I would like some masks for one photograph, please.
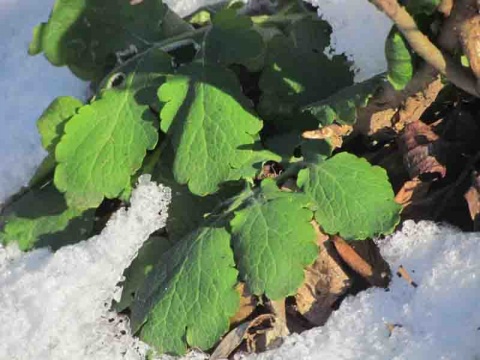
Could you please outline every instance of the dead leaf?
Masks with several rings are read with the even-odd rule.
[[[395,324],[390,323],[386,323],[387,328],[389,332],[389,336],[391,336],[395,328],[401,328],[404,327],[400,324],[394,323]]]
[[[329,237],[322,232],[316,222],[312,222],[317,235],[317,243],[319,247],[319,254],[314,264],[305,269],[305,280],[302,286],[298,290],[295,296],[298,312],[301,314],[313,324],[319,326],[324,325],[333,310],[333,306],[338,299],[345,294],[351,285],[351,281],[349,277],[342,268],[338,256],[334,250],[332,244],[328,242]]]
[[[418,121],[427,108],[429,108],[436,99],[438,95],[445,85],[438,76],[437,78],[426,86],[426,88],[407,98],[399,109],[395,119],[395,128],[397,132],[401,131],[407,124]]]
[[[401,212],[402,219],[412,219],[417,220],[424,219],[428,215],[425,211],[424,206],[422,207],[422,203],[426,203],[429,190],[431,186],[431,182],[423,182],[417,177],[413,179],[405,182],[402,187],[397,193],[395,197],[395,201],[402,206],[402,214]]]
[[[472,175],[472,184],[471,186],[464,195],[464,197],[467,202],[470,214],[471,217],[474,223],[474,231],[480,231],[480,175],[475,171]]]
[[[254,352],[256,353],[265,351],[281,345],[282,333],[282,325],[279,326],[276,316],[272,314],[263,314],[251,321],[246,333],[246,339],[247,349],[250,353]]]
[[[447,168],[442,164],[438,160],[442,142],[438,135],[433,132],[429,126],[420,121],[416,121],[407,125],[398,140],[399,146],[403,154],[405,167],[412,178],[428,174],[442,177],[445,177]]]
[[[397,275],[400,277],[401,277],[406,280],[409,284],[415,288],[419,287],[418,286],[418,284],[414,282],[407,270],[401,265],[400,265],[397,271]]]
[[[230,318],[230,324],[235,324],[241,322],[251,315],[257,306],[257,302],[255,297],[251,294],[246,286],[244,282],[239,282],[236,287],[236,291],[240,294],[240,304],[239,308],[237,312],[234,316]]]
[[[241,344],[245,337],[246,332],[249,327],[251,322],[246,322],[239,325],[234,329],[232,330],[223,338],[210,357],[210,360],[227,359],[234,350]]]
[[[403,210],[417,200],[423,198],[430,186],[431,183],[423,182],[417,177],[413,179],[405,182],[401,189],[398,191],[395,197],[395,202],[402,206]]]
[[[302,133],[302,137],[306,139],[327,140],[333,148],[338,148],[342,146],[343,142],[343,138],[351,133],[353,128],[349,125],[330,124],[332,125],[325,126],[319,129],[314,130],[306,131]]]

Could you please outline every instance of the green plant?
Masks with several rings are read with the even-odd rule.
[[[275,15],[255,17],[237,14],[235,5],[210,14],[211,19],[198,28],[171,12],[160,0],[144,1],[134,6],[123,0],[85,1],[57,0],[48,22],[35,27],[30,54],[43,53],[54,66],[67,66],[80,78],[91,81],[96,95],[85,104],[68,96],[56,99],[45,111],[37,123],[47,157],[32,180],[28,194],[5,208],[6,225],[1,235],[4,244],[16,240],[24,251],[49,241],[63,237],[83,238],[95,231],[94,211],[103,215],[102,206],[115,198],[128,203],[131,188],[139,174],[151,173],[154,180],[171,186],[174,193],[165,237],[154,237],[157,246],[148,245],[155,257],[141,255],[127,278],[127,291],[137,296],[122,299],[121,308],[131,307],[132,329],[160,352],[184,353],[188,347],[210,348],[229,329],[229,318],[236,313],[240,301],[234,285],[243,280],[253,294],[276,300],[295,294],[303,280],[305,269],[319,254],[311,221],[315,219],[327,234],[338,234],[349,240],[361,240],[392,232],[399,221],[400,208],[393,200],[393,192],[385,171],[346,151],[333,155],[334,146],[326,139],[301,139],[302,131],[334,123],[355,124],[357,112],[385,80],[381,77],[355,86],[349,63],[343,55],[329,59],[324,53],[331,31],[328,24],[300,6],[289,4]],[[286,170],[275,179],[259,179],[265,161],[280,161]],[[279,188],[286,180],[299,178],[289,192]]]

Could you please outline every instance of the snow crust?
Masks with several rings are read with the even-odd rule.
[[[387,293],[382,289],[371,289],[354,297],[347,298],[332,316],[324,327],[316,328],[302,334],[289,336],[279,349],[248,358],[266,360],[270,359],[335,360],[371,359],[385,360],[390,359],[405,360],[446,359],[472,360],[480,358],[480,233],[463,233],[450,227],[437,225],[430,222],[415,223],[409,220],[403,225],[403,229],[380,243],[382,254],[389,263],[393,271],[397,271],[399,265],[403,265],[419,286],[413,289],[404,279],[395,277]],[[386,323],[402,325],[394,329],[390,337]]]
[[[106,360],[111,359],[144,359],[147,347],[131,336],[127,319],[109,310],[113,298],[119,299],[122,290],[116,286],[122,278],[122,273],[136,255],[138,250],[151,233],[157,229],[165,226],[171,194],[169,189],[151,182],[143,176],[133,193],[131,206],[128,210],[122,209],[115,213],[101,234],[78,244],[64,247],[54,253],[45,248],[23,254],[15,247],[0,248],[0,342],[0,359],[50,359]]]
[[[387,66],[384,54],[384,42],[393,23],[386,16],[375,8],[371,3],[364,0],[305,0],[317,7],[319,16],[330,23],[333,29],[331,40],[331,50],[332,54],[340,54],[345,53],[350,60],[353,61],[353,68],[355,72],[355,82],[360,82],[387,70]]]

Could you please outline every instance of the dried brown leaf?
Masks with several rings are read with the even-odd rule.
[[[277,347],[281,345],[284,330],[283,327],[285,325],[279,323],[275,315],[271,314],[263,314],[251,321],[246,333],[246,343],[248,352],[262,352]]]
[[[305,269],[305,280],[301,288],[299,288],[295,297],[298,311],[301,314],[313,324],[319,326],[324,324],[332,312],[334,303],[351,287],[351,281],[349,277],[342,268],[340,264],[340,260],[334,250],[332,244],[327,241],[329,237],[321,232],[317,223],[313,222],[314,227],[317,235],[317,243],[319,246],[319,254],[314,264]]]
[[[477,79],[480,79],[480,17],[477,0],[460,0],[458,5],[462,7],[462,13],[463,17],[459,27],[457,29],[464,53],[468,58],[471,68]]]
[[[435,134],[429,126],[420,121],[407,124],[404,130],[398,140],[399,147],[404,155],[404,164],[412,179],[425,174],[438,175],[441,177],[445,177],[447,169],[444,165],[440,163],[438,159],[442,141],[437,134]]]
[[[476,171],[472,175],[472,184],[464,195],[464,197],[467,202],[470,214],[471,217],[474,223],[474,230],[476,231],[480,230],[480,176]]]
[[[241,344],[245,337],[247,331],[250,325],[250,322],[246,322],[239,325],[234,329],[229,332],[221,341],[215,350],[210,357],[210,360],[224,359],[228,358],[233,351]]]
[[[349,125],[332,124],[315,130],[306,131],[302,133],[302,137],[306,139],[327,140],[333,148],[338,148],[342,146],[343,142],[343,138],[351,133],[353,128]]]

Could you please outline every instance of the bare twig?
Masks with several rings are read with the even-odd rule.
[[[460,22],[456,28],[460,40],[465,54],[469,60],[470,66],[477,79],[480,79],[480,17],[477,0],[458,0],[458,5],[461,10],[461,15]]]
[[[420,31],[411,15],[407,12],[405,8],[399,5],[397,0],[370,0],[377,8],[385,13],[396,25],[405,37],[414,51],[436,70],[440,73],[445,76],[455,85],[465,91],[475,96],[480,96],[476,89],[476,81],[471,72],[463,68],[447,55],[445,54],[436,46]]]

